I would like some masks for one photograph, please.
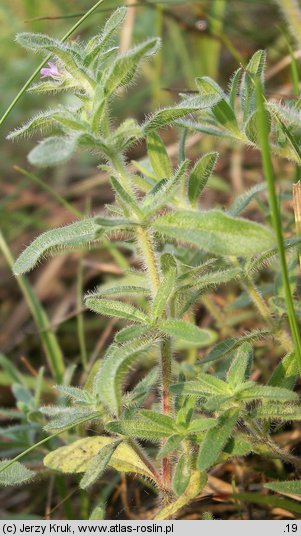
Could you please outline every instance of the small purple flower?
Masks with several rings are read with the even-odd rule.
[[[61,75],[57,67],[57,65],[51,62],[47,62],[49,67],[42,68],[40,72],[41,76],[41,78],[45,78],[50,77],[54,79],[60,79],[61,77]]]

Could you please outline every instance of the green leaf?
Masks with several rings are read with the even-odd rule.
[[[287,389],[278,387],[256,385],[239,393],[239,398],[242,400],[250,400],[263,399],[261,400],[269,399],[282,401],[297,401],[299,397],[298,397],[297,393],[291,391]]]
[[[49,453],[44,459],[44,465],[51,469],[65,473],[86,473],[90,460],[105,446],[116,441],[106,436],[94,436],[78,440],[67,446],[61,447]],[[136,453],[129,445],[122,443],[115,450],[109,462],[109,466],[120,472],[127,472],[139,474],[154,479],[154,476],[148,468]]]
[[[197,380],[193,380],[179,383],[175,384],[170,387],[171,392],[177,395],[183,396],[184,395],[196,395],[199,397],[205,397],[209,395],[221,395],[230,396],[231,394],[227,384],[223,381],[216,377],[208,374],[200,373],[198,376]]]
[[[139,295],[144,296],[142,295],[147,295],[151,292],[145,287],[134,285],[120,285],[113,287],[107,287],[106,285],[98,287],[96,291],[88,294],[87,297],[100,298],[104,296],[119,296]]]
[[[159,129],[169,125],[173,123],[179,119],[191,113],[195,112],[198,108],[194,103],[187,101],[186,105],[183,103],[174,107],[170,108],[164,108],[157,111],[144,123],[143,128],[144,133],[147,135]],[[210,106],[206,104],[204,107]]]
[[[78,138],[75,137],[69,138],[61,136],[53,136],[43,140],[29,153],[28,158],[29,162],[34,165],[43,167],[54,166],[64,162],[69,159],[76,149]]]
[[[181,339],[200,346],[207,346],[213,343],[216,339],[216,335],[214,331],[207,329],[203,329],[199,328],[193,324],[179,319],[169,320],[161,322],[158,326],[160,330],[169,335],[178,339]]]
[[[137,308],[130,304],[115,300],[101,299],[95,298],[92,296],[87,296],[85,300],[86,306],[91,310],[102,315],[120,318],[123,318],[130,321],[144,324],[148,324],[148,317]]]
[[[159,318],[165,310],[169,300],[172,294],[174,287],[176,275],[176,268],[171,268],[164,276],[161,282],[155,297],[153,301],[152,310],[152,316],[155,320]]]
[[[57,385],[56,384],[55,389],[62,393],[70,399],[80,403],[86,404],[90,404],[93,403],[93,398],[90,393],[86,390],[77,387],[61,385]]]
[[[184,178],[189,164],[189,160],[184,160],[171,178],[167,179],[163,179],[158,183],[154,187],[145,197],[143,204],[143,210],[145,210],[148,216],[152,213],[159,210],[162,207],[168,204],[175,195],[177,190]]]
[[[36,476],[36,473],[30,470],[20,463],[15,461],[12,465],[2,471],[0,475],[0,486],[11,486],[28,483],[30,481]],[[6,465],[11,461],[9,460],[0,460],[0,469]]]
[[[264,485],[264,487],[268,489],[279,493],[297,495],[301,495],[301,480],[295,480],[291,481],[288,481],[272,482]]]
[[[107,95],[110,96],[120,87],[124,86],[131,82],[136,72],[141,61],[151,56],[156,53],[159,47],[160,43],[159,39],[155,38],[152,38],[131,49],[125,54],[118,56],[116,60],[112,64],[108,72],[103,81]]]
[[[42,112],[37,115],[20,127],[12,131],[6,138],[10,140],[23,135],[30,135],[38,131],[43,131],[44,134],[53,127],[55,123],[55,119],[53,116],[56,110],[49,110],[46,112]]]
[[[160,449],[157,455],[157,459],[160,460],[178,448],[184,438],[180,435],[176,434],[169,436],[168,438],[164,444]]]
[[[238,68],[234,73],[232,77],[230,82],[229,95],[229,103],[233,110],[234,110],[236,98],[238,93],[238,88],[239,84],[242,74],[242,68]]]
[[[290,421],[301,421],[301,407],[295,405],[287,406],[280,403],[276,403],[270,402],[272,403],[265,404],[255,409],[252,413],[252,417],[257,419],[271,421],[269,420]]]
[[[132,210],[134,214],[140,218],[141,218],[142,214],[143,214],[133,196],[128,193],[123,187],[121,184],[115,177],[111,176],[111,182],[114,189],[123,204],[124,204]]]
[[[223,255],[248,257],[261,252],[265,249],[272,247],[274,243],[274,239],[271,231],[259,224],[254,222],[239,218],[233,218],[217,210],[212,210],[205,212],[183,211],[172,212],[157,219],[152,225],[155,230],[169,237],[198,246],[216,255]]]
[[[139,414],[143,416],[145,419],[149,420],[155,424],[159,424],[158,425],[166,428],[171,433],[176,431],[174,419],[166,415],[152,411],[153,410],[140,410]]]
[[[166,425],[162,425],[149,421],[150,420],[136,418],[132,420],[125,420],[113,421],[106,424],[106,430],[113,433],[121,434],[127,437],[155,440],[166,437],[170,435],[171,431],[170,429],[166,429]]]
[[[34,240],[19,257],[15,263],[13,269],[15,275],[20,275],[32,269],[38,262],[43,257],[64,248],[76,248],[94,241],[99,240],[104,231],[101,225],[97,223],[98,217],[82,220],[64,227],[51,230],[44,233]]]
[[[173,489],[178,496],[182,495],[185,491],[189,483],[191,476],[191,462],[190,457],[186,454],[182,454],[178,461],[174,472],[172,484]]]
[[[239,347],[235,358],[232,362],[227,374],[227,381],[233,389],[234,389],[240,385],[249,377],[251,370],[253,359],[253,350],[251,345],[247,341]]]
[[[211,362],[225,357],[235,350],[245,342],[253,343],[261,338],[269,335],[271,333],[267,330],[255,330],[241,337],[235,337],[227,339],[215,345],[212,350],[208,353],[206,357],[203,361],[203,363]]]
[[[142,326],[129,326],[120,330],[115,336],[115,341],[118,343],[123,343],[131,341],[136,340],[145,335],[150,331],[148,327]]]
[[[274,248],[269,249],[254,259],[250,260],[245,266],[245,270],[250,274],[251,274],[263,267],[277,255],[278,251],[277,247],[272,247]],[[297,238],[284,239],[284,249],[290,249],[297,246],[301,241],[301,237],[295,237]]]
[[[121,406],[121,387],[124,376],[129,370],[129,368],[135,360],[142,356],[143,354],[155,341],[155,337],[147,337],[149,338],[139,339],[134,342],[130,342],[122,346],[112,345],[109,349],[104,360],[101,365],[99,371],[96,376],[94,386],[94,392],[113,414],[119,414]]]
[[[153,169],[158,179],[167,178],[171,176],[173,172],[172,166],[168,156],[168,154],[164,144],[160,136],[157,133],[153,132],[147,136],[147,146],[148,156],[150,160]]]
[[[241,269],[236,267],[218,271],[213,271],[194,280],[192,283],[184,285],[179,288],[179,292],[188,289],[196,290],[198,294],[205,290],[207,291],[221,284],[229,283],[231,281],[243,277],[244,273]],[[193,295],[193,299],[195,302],[195,295]]]
[[[187,430],[188,434],[195,434],[206,431],[216,426],[216,419],[203,417],[204,418],[198,418],[191,421]]]
[[[99,479],[107,467],[115,451],[122,441],[123,440],[119,440],[108,444],[102,447],[98,453],[89,461],[86,471],[80,482],[80,489],[86,489],[91,485],[98,479]]]
[[[86,66],[89,66],[106,48],[110,43],[111,38],[125,18],[127,11],[127,7],[120,7],[114,11],[110,17],[106,22],[102,32],[100,36],[95,36],[90,39],[86,46],[85,50],[86,54],[84,62]]]
[[[207,432],[203,441],[201,444],[198,456],[197,465],[200,471],[205,471],[215,464],[219,456],[232,433],[239,417],[239,410],[231,409],[226,411],[223,415],[219,417],[216,427],[211,429]]]
[[[225,94],[217,84],[213,80],[208,77],[203,77],[201,78],[196,78],[196,83],[199,91],[202,95],[205,91],[207,95],[208,94],[216,95],[218,98],[218,102],[211,107],[212,113],[218,124],[235,135],[236,137],[241,138],[241,133],[238,125],[236,119],[235,114],[232,108],[228,102]]]
[[[243,118],[245,123],[247,120],[256,109],[256,88],[254,82],[255,79],[260,78],[263,83],[263,77],[266,59],[266,54],[264,50],[257,50],[250,60],[243,74],[242,79],[240,93],[241,105],[243,112]]]
[[[198,199],[206,185],[208,180],[212,173],[217,161],[218,156],[218,152],[211,152],[206,154],[201,158],[197,161],[189,176],[188,183],[188,194],[189,200],[192,206],[195,206]]]
[[[98,420],[100,417],[99,411],[96,411],[89,407],[76,406],[66,407],[63,406],[47,407],[48,406],[40,408],[40,412],[52,418],[51,419],[50,422],[43,428],[47,431],[59,431],[64,429],[69,426],[74,425],[81,423],[84,419],[92,421]]]
[[[228,214],[235,217],[239,215],[248,205],[259,192],[265,191],[266,187],[266,183],[259,183],[254,186],[236,198],[234,202],[227,211]]]
[[[294,351],[284,357],[277,366],[269,380],[268,384],[274,386],[283,387],[287,389],[293,389],[297,379],[299,369],[296,357]]]

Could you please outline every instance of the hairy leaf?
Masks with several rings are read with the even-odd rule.
[[[219,418],[215,428],[210,429],[207,433],[200,447],[197,464],[200,471],[203,471],[208,469],[215,464],[219,456],[232,433],[239,417],[239,410],[234,409],[230,409],[221,416]]]
[[[266,53],[262,50],[258,50],[252,57],[249,62],[243,74],[242,79],[240,93],[241,105],[243,112],[243,117],[245,122],[256,109],[256,87],[253,79],[260,78],[263,83],[263,76],[265,65],[266,57]]]
[[[169,436],[168,438],[164,444],[160,449],[157,455],[157,459],[160,460],[164,457],[178,448],[184,438],[180,435],[176,434]]]
[[[61,447],[49,453],[44,459],[44,465],[51,469],[65,473],[82,473],[86,472],[90,461],[99,451],[103,447],[116,441],[106,436],[94,436],[81,439],[76,441],[70,445]],[[136,453],[129,445],[122,443],[116,449],[109,462],[109,466],[121,472],[127,472],[139,474],[153,479],[153,475],[148,468]]]
[[[179,211],[173,212],[159,218],[153,223],[153,228],[157,231],[169,237],[195,245],[217,255],[243,256],[248,257],[259,253],[273,245],[274,241],[271,231],[257,223],[238,218],[233,218],[218,210],[212,210],[205,212]]]
[[[267,386],[255,385],[239,393],[239,398],[243,400],[269,399],[273,400],[286,401],[297,401],[299,396],[295,393],[287,389],[279,387]]]
[[[59,249],[80,247],[84,244],[88,244],[100,238],[104,231],[101,225],[97,223],[97,218],[91,218],[79,221],[64,227],[51,230],[44,233],[34,240],[19,257],[15,263],[13,268],[15,275],[20,275],[32,269],[42,257]]]
[[[274,386],[283,387],[287,389],[293,389],[298,375],[298,363],[294,352],[286,355],[280,362],[274,371],[270,379],[269,380],[268,384]]]
[[[206,154],[201,158],[197,161],[189,176],[188,183],[188,195],[190,203],[195,206],[198,199],[206,185],[208,180],[212,173],[216,163],[218,157],[218,153],[214,152]]]
[[[70,158],[77,146],[78,138],[74,137],[53,136],[43,140],[29,153],[28,158],[29,162],[34,165],[44,167],[53,166],[62,163]]]
[[[159,318],[165,310],[174,288],[175,281],[176,275],[176,268],[171,268],[164,276],[153,301],[152,311],[152,315],[154,319]]]
[[[264,487],[268,489],[279,493],[297,495],[301,495],[301,480],[295,480],[291,481],[288,481],[272,482],[264,485]]]
[[[253,410],[252,417],[263,420],[292,421],[297,421],[301,420],[301,407],[294,405],[289,406],[278,403],[279,404],[271,402],[272,403],[265,404]]]
[[[138,419],[128,420],[113,421],[106,424],[106,429],[110,432],[114,433],[121,434],[127,437],[155,440],[169,436],[171,432],[170,428],[167,429],[165,425],[152,422],[146,419],[136,418]]]
[[[178,461],[174,472],[172,484],[173,490],[175,491],[176,495],[181,496],[185,491],[189,483],[191,475],[191,462],[190,457],[186,454],[182,454]]]
[[[147,137],[147,144],[148,156],[150,160],[153,169],[158,179],[167,178],[171,176],[173,172],[172,166],[170,161],[164,144],[160,136],[155,132],[151,132]]]
[[[123,440],[114,441],[102,447],[98,453],[89,461],[86,471],[80,482],[80,488],[85,489],[94,483],[102,475],[109,463],[115,451],[122,441]]]
[[[207,346],[213,343],[216,339],[216,335],[214,331],[207,329],[203,329],[199,328],[193,324],[179,319],[169,320],[160,322],[159,327],[160,330],[169,335],[176,338],[181,339],[200,346]]]
[[[209,395],[223,395],[227,396],[231,395],[228,386],[225,382],[214,376],[208,374],[200,373],[198,376],[197,380],[193,380],[179,383],[172,385],[170,389],[174,394],[179,395],[196,395],[199,397],[203,397]]]
[[[95,379],[94,392],[112,413],[118,414],[121,406],[121,387],[124,376],[133,362],[137,359],[155,342],[155,338],[148,338],[142,339],[119,346],[114,345],[110,347]]]
[[[19,462],[15,462],[11,465],[5,469],[3,469],[11,460],[2,460],[0,463],[0,486],[12,486],[26,483],[30,481],[35,477],[36,473],[30,470],[20,463]]]
[[[236,198],[234,202],[229,208],[227,211],[228,214],[232,216],[238,216],[248,205],[257,194],[265,190],[266,188],[266,184],[264,183],[259,183],[254,186]]]
[[[205,363],[221,359],[221,358],[225,357],[235,350],[245,342],[249,342],[251,343],[256,341],[263,337],[270,335],[270,332],[267,330],[255,330],[241,337],[235,337],[227,339],[215,345],[212,350],[208,353],[206,357],[202,362]]]
[[[108,96],[115,92],[118,88],[126,85],[131,82],[138,68],[140,62],[144,59],[156,53],[161,42],[156,38],[152,38],[131,49],[125,54],[118,56],[116,60],[112,64],[104,80],[105,89]]]
[[[251,345],[247,342],[244,342],[239,348],[236,353],[236,357],[232,362],[227,374],[227,380],[231,387],[235,388],[240,385],[249,377],[251,370],[253,359],[253,350]]]
[[[119,318],[123,318],[130,321],[134,322],[147,324],[148,320],[147,316],[141,311],[137,308],[130,304],[122,302],[115,300],[101,299],[90,296],[87,296],[85,300],[86,306],[93,311],[102,315],[115,317]]]

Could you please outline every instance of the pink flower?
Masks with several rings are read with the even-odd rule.
[[[50,77],[54,79],[60,79],[61,77],[61,75],[56,65],[57,64],[51,63],[53,62],[48,62],[48,65],[49,67],[42,68],[40,72],[42,78]]]

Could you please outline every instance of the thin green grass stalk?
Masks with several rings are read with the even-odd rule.
[[[223,35],[223,21],[227,5],[226,0],[212,0],[209,16],[209,27],[212,34],[219,36]],[[210,40],[207,46],[209,50],[207,50],[206,57],[208,60],[207,67],[208,65],[208,75],[217,78],[221,47],[222,46],[219,41],[210,39]]]
[[[83,219],[84,215],[74,207],[59,194],[47,183],[41,179],[36,175],[18,166],[14,166],[14,169],[32,181],[36,183],[40,186],[46,191],[61,205],[77,218]]]
[[[29,87],[42,68],[51,58],[53,54],[49,54],[39,65],[23,86],[19,92],[8,107],[0,119],[0,127],[4,123],[6,119],[23,95]],[[83,15],[61,39],[61,42],[65,42],[72,34],[105,0],[99,0],[94,6]]]
[[[285,291],[285,297],[289,322],[290,327],[294,343],[299,370],[301,371],[301,342],[300,333],[292,297],[290,285],[284,245],[280,210],[275,185],[275,180],[271,157],[269,142],[269,128],[264,103],[264,99],[262,87],[260,81],[256,80],[256,90],[258,113],[257,112],[258,128],[258,133],[260,142],[262,158],[264,173],[267,184],[269,203],[273,225],[276,236],[282,275],[283,283]]]
[[[30,310],[37,327],[50,369],[57,383],[61,383],[64,375],[65,369],[64,361],[62,351],[57,340],[56,336],[53,331],[46,313],[33,289],[25,276],[18,276],[17,281]],[[12,268],[14,261],[8,246],[1,232],[0,235],[0,249],[9,267]]]

